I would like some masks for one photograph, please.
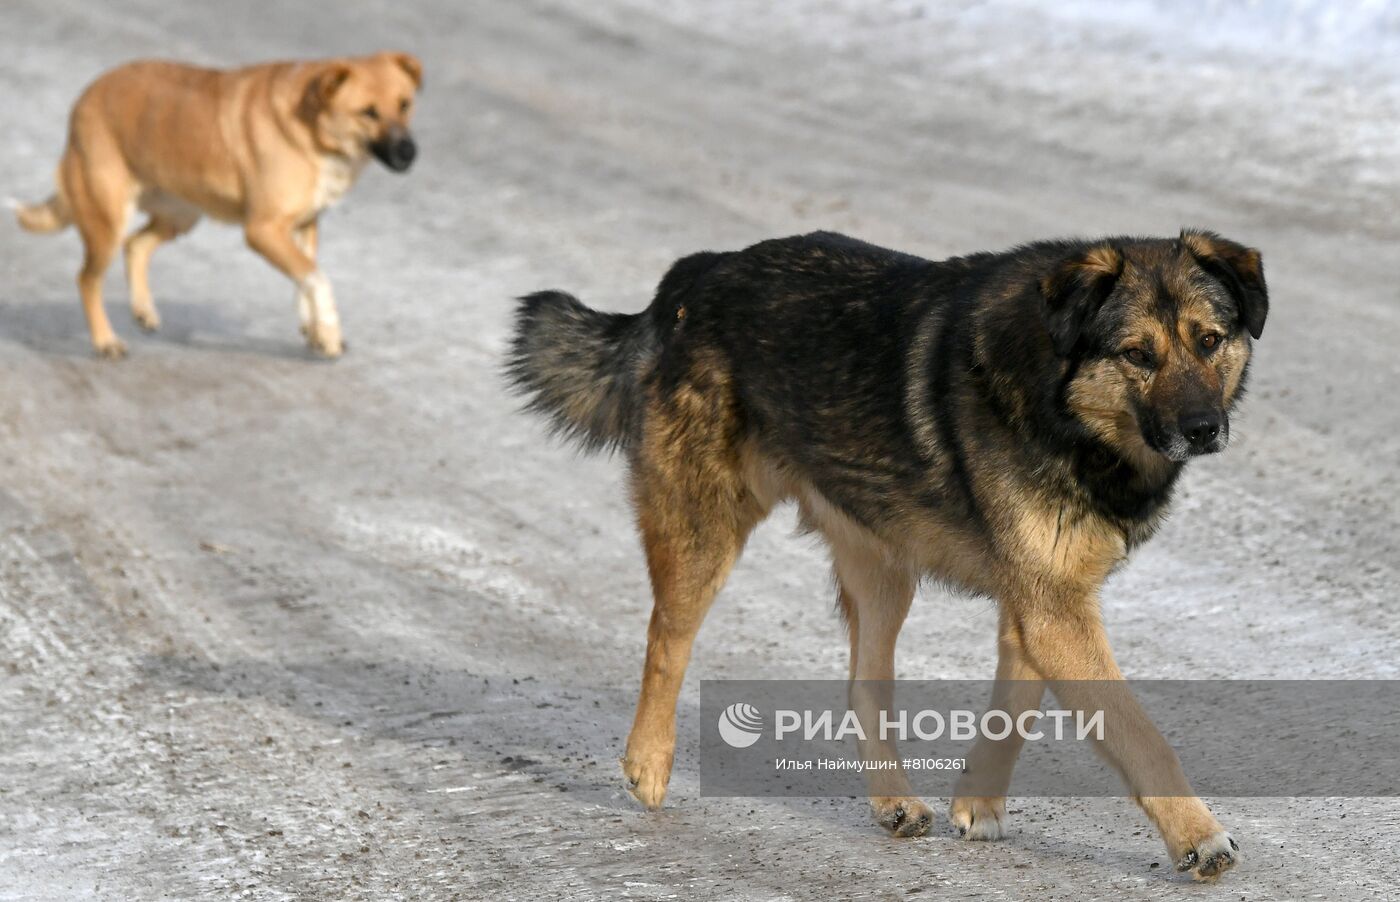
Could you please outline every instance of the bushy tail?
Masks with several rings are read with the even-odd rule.
[[[548,415],[556,431],[580,443],[586,451],[627,447],[636,437],[642,411],[639,381],[641,370],[655,353],[656,341],[647,314],[605,313],[593,310],[565,292],[544,291],[521,298],[506,373],[517,390],[531,397],[527,408]]]
[[[19,225],[27,231],[38,233],[50,233],[58,231],[72,224],[71,213],[61,193],[56,192],[43,202],[36,204],[25,204],[11,200],[10,205],[14,208]]]

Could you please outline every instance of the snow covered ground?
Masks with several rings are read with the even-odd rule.
[[[1014,800],[1011,837],[997,845],[964,845],[947,828],[907,843],[884,838],[858,800],[733,800],[700,798],[692,744],[698,678],[840,678],[845,654],[822,553],[781,514],[759,532],[704,629],[682,705],[682,745],[668,809],[645,814],[625,796],[615,762],[631,716],[650,600],[616,461],[577,458],[517,411],[498,379],[513,296],[555,285],[609,309],[639,309],[676,255],[825,227],[934,257],[1059,235],[1211,228],[1262,248],[1274,302],[1237,439],[1228,453],[1193,465],[1170,524],[1108,587],[1104,612],[1124,670],[1140,677],[1399,677],[1400,493],[1398,141],[1400,11],[1385,3],[911,2],[686,0],[165,3],[152,0],[10,0],[0,8],[0,87],[7,95],[0,195],[46,194],[72,99],[103,68],[146,54],[222,63],[403,46],[426,61],[418,166],[404,179],[373,169],[324,226],[323,266],[336,285],[352,353],[331,365],[300,351],[291,290],[227,228],[208,224],[156,256],[152,279],[166,329],[146,338],[127,323],[115,267],[108,302],[134,356],[118,366],[91,359],[73,284],[77,237],[37,238],[0,221],[0,887],[0,900],[99,899],[929,898],[1042,899],[1381,899],[1394,897],[1400,806],[1395,800],[1214,799],[1247,857],[1215,890],[1182,885],[1142,816],[1124,800]],[[990,605],[927,590],[918,599],[899,654],[902,673],[923,678],[990,676],[995,615]]]

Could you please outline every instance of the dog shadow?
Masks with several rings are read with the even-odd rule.
[[[287,708],[297,716],[370,738],[385,739],[434,758],[455,760],[458,767],[433,774],[448,781],[455,770],[476,775],[494,773],[503,779],[528,781],[566,804],[605,808],[628,818],[630,825],[680,837],[706,830],[707,818],[694,819],[697,802],[703,807],[692,735],[698,725],[682,710],[676,772],[667,808],[645,812],[627,795],[618,762],[630,724],[633,699],[631,691],[576,682],[555,683],[535,678],[440,669],[409,662],[338,658],[286,664],[263,660],[243,660],[219,664],[188,656],[148,656],[140,665],[145,677],[157,685],[197,694],[255,698]],[[1000,867],[1022,868],[1040,858],[1073,861],[1088,874],[1126,873],[1141,867],[1144,850],[1124,841],[1111,850],[1089,839],[1047,830],[1044,823],[1017,824],[1006,843],[964,843],[942,819],[948,799],[927,799],[939,817],[926,837],[914,840],[893,840],[872,822],[864,799],[768,797],[758,801],[772,819],[774,809],[851,843],[852,847],[917,869],[932,851],[958,861],[995,859]],[[1051,810],[1068,800],[1051,799],[1033,807]],[[1160,868],[1152,876],[1165,880],[1174,879],[1170,868]],[[418,792],[443,792],[443,786],[420,785]],[[721,806],[743,800],[715,799]]]
[[[528,677],[440,669],[408,662],[339,658],[285,664],[277,661],[243,660],[219,664],[193,657],[149,656],[140,663],[145,678],[160,685],[196,694],[256,698],[286,708],[300,718],[323,723],[367,738],[384,739],[441,757],[444,750],[455,752],[465,768],[527,775],[536,783],[622,809],[632,805],[619,794],[623,777],[612,752],[619,751],[629,726],[627,701],[622,692],[581,684],[556,684]]]
[[[134,323],[125,304],[115,299],[105,305],[114,329],[132,353],[161,346],[293,360],[318,360],[299,340],[266,338],[250,333],[247,319],[228,316],[225,306],[212,299],[203,302],[174,300],[157,302],[162,327],[156,332],[146,332]],[[95,358],[82,308],[77,298],[47,299],[24,301],[0,299],[0,342],[14,343],[44,356],[77,360]]]
[[[144,677],[158,685],[194,694],[254,698],[286,708],[299,717],[369,738],[382,739],[437,758],[453,754],[465,771],[528,779],[545,792],[560,792],[572,802],[599,806],[634,815],[662,830],[669,821],[687,822],[697,800],[703,804],[693,737],[696,726],[683,704],[679,725],[680,738],[670,801],[661,811],[645,811],[628,795],[619,762],[630,726],[635,696],[631,689],[604,687],[581,682],[555,683],[532,677],[445,670],[410,662],[338,658],[287,663],[248,659],[217,664],[194,657],[149,656],[140,663]],[[772,797],[762,803],[805,812],[805,817],[832,820],[831,802],[865,816],[864,801]],[[418,791],[441,791],[429,784]]]

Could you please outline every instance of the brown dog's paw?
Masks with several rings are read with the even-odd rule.
[[[907,797],[870,799],[875,821],[895,837],[916,837],[925,834],[931,825],[934,817],[932,809],[919,799]]]
[[[1002,839],[1005,835],[1005,824],[1006,816],[1004,799],[985,797],[958,797],[953,800],[949,810],[949,820],[964,839],[991,841]]]
[[[1226,832],[1221,831],[1200,842],[1178,859],[1175,866],[1178,871],[1189,872],[1194,880],[1204,882],[1214,882],[1223,873],[1236,865],[1241,859],[1239,844]]]
[[[332,330],[324,328],[315,328],[307,336],[307,346],[317,356],[328,359],[334,359],[342,356],[346,347],[338,330]]]
[[[161,323],[160,317],[154,308],[142,308],[140,309],[133,309],[132,314],[134,320],[141,329],[147,332],[155,332],[159,330]]]
[[[629,756],[621,759],[622,769],[632,795],[648,809],[660,809],[665,798],[671,771],[671,756]]]
[[[113,336],[108,340],[94,345],[95,352],[99,357],[110,360],[121,360],[127,356],[127,346],[120,339]]]

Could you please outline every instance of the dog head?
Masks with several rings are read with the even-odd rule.
[[[1176,240],[1119,241],[1102,243],[1059,263],[1041,282],[1045,321],[1056,354],[1072,362],[1064,400],[1072,414],[1100,439],[1130,459],[1157,456],[1174,462],[1224,449],[1230,437],[1229,413],[1240,394],[1251,352],[1251,339],[1259,338],[1269,309],[1260,253],[1208,232],[1187,230]]]
[[[328,151],[361,160],[368,152],[396,173],[406,171],[417,156],[417,148],[409,129],[416,94],[422,83],[422,65],[416,57],[405,53],[384,52],[365,58],[328,61],[319,65],[306,86],[301,107],[302,117],[308,121],[319,145]]]

